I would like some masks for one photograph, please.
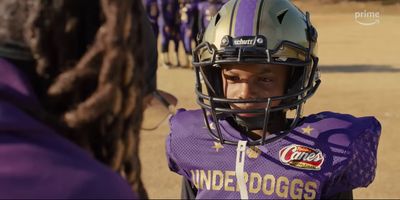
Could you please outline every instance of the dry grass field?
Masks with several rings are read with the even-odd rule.
[[[374,115],[381,123],[383,128],[379,146],[377,174],[375,180],[368,188],[355,190],[354,197],[358,199],[373,198],[400,198],[400,154],[397,148],[400,143],[400,130],[396,126],[400,124],[400,56],[399,52],[400,42],[400,3],[388,6],[377,2],[370,3],[342,2],[332,4],[321,1],[294,1],[301,9],[311,11],[312,21],[319,31],[319,48],[320,66],[322,73],[322,83],[316,94],[306,105],[305,114],[329,110],[361,116]],[[179,198],[180,190],[180,177],[169,171],[165,155],[165,139],[169,131],[168,123],[164,122],[159,128],[153,131],[143,131],[141,137],[141,146],[140,153],[143,169],[142,177],[151,199],[160,198]],[[178,99],[178,107],[190,109],[196,109],[194,89],[194,74],[192,70],[177,68],[167,70],[161,67],[158,71],[158,87],[175,95]],[[379,23],[369,26],[361,25],[355,21],[355,12],[379,12]]]

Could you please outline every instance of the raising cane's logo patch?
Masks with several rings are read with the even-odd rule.
[[[324,161],[324,158],[321,151],[319,149],[315,149],[308,147],[300,145],[292,144],[294,145],[287,146],[283,148],[279,151],[279,156],[280,160],[283,164],[291,166],[297,168],[307,170],[320,170],[322,165]]]

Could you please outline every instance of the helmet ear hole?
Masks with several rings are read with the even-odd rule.
[[[291,69],[288,77],[287,88],[287,92],[294,92],[297,90],[301,89],[302,85],[303,85],[302,82],[301,78],[304,72],[304,67],[291,67]]]
[[[296,67],[290,66],[290,70],[289,71],[287,84],[286,89],[286,94],[291,94],[297,92],[301,90],[303,86],[303,81],[302,79],[304,71],[304,67]],[[281,103],[288,104],[289,104],[296,101],[297,99],[297,97],[294,97],[286,99]],[[289,109],[295,109],[293,108],[295,107],[291,108]]]
[[[221,69],[220,68],[212,67],[202,67],[202,70],[204,74],[206,77],[205,77],[210,84],[210,85],[211,86],[207,85],[207,91],[210,96],[219,97],[223,97],[223,85],[222,80]]]
[[[202,71],[206,77],[204,78],[208,80],[203,82],[207,82],[211,85],[206,85],[208,95],[212,97],[223,98],[225,97],[224,93],[223,88],[222,72],[220,67],[202,67]],[[225,108],[229,108],[229,105],[225,103],[208,102],[211,104],[215,107]]]

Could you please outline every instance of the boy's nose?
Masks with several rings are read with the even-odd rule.
[[[241,88],[240,96],[239,99],[249,99],[254,98],[254,96],[252,88],[251,88],[249,83],[245,82],[247,83],[242,83]]]

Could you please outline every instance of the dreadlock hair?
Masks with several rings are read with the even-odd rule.
[[[142,120],[142,105],[143,93],[142,89],[145,84],[143,73],[147,65],[145,51],[145,36],[142,31],[146,16],[141,5],[141,1],[133,0],[37,0],[34,6],[29,7],[29,17],[24,29],[24,38],[30,49],[36,64],[35,73],[36,79],[34,85],[45,111],[43,119],[59,125],[57,130],[66,137],[90,152],[97,159],[121,174],[131,184],[133,191],[139,194],[141,198],[148,198],[140,177],[141,169],[138,150],[139,146],[139,133]]]

